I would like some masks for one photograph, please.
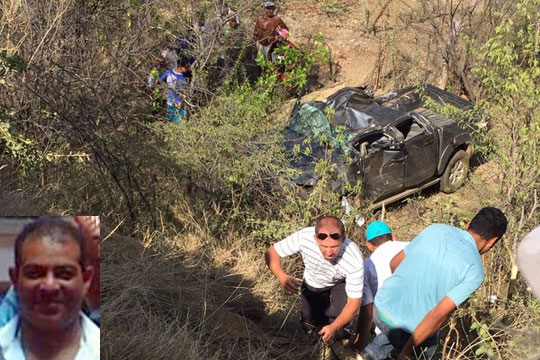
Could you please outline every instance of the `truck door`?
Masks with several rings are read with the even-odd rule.
[[[361,155],[362,159],[362,182],[363,196],[368,199],[375,201],[386,198],[396,193],[400,192],[403,188],[404,164],[404,158],[400,143],[391,132],[384,132],[381,130],[359,138],[355,143],[355,147]]]
[[[413,117],[409,117],[394,125],[403,136],[404,141],[403,145],[404,159],[404,188],[409,188],[414,187],[434,178],[436,171],[438,160],[438,140],[431,127],[428,126]]]

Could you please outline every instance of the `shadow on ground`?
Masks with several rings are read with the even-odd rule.
[[[102,242],[102,355],[104,359],[289,359],[309,359],[314,357],[315,347],[309,343],[298,323],[296,313],[288,314],[280,312],[268,316],[264,302],[253,293],[254,283],[226,269],[209,266],[212,262],[203,257],[187,256],[179,252],[163,251],[166,247],[143,246],[139,240],[115,234]]]

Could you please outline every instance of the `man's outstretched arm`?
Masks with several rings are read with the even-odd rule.
[[[278,26],[283,29],[289,30],[288,26],[287,26],[281,18],[279,18]]]
[[[399,355],[397,360],[406,359],[412,352],[413,346],[417,346],[421,344],[438,330],[442,324],[456,307],[455,303],[446,295],[424,318],[416,328]]]
[[[287,294],[293,294],[297,293],[301,283],[296,279],[292,276],[285,273],[281,265],[281,259],[279,255],[272,244],[267,250],[265,254],[265,258],[267,266],[272,271],[279,281],[282,287]]]
[[[252,39],[253,43],[258,42],[256,41],[260,40],[261,34],[261,26],[260,21],[261,20],[257,19],[255,24],[254,31],[252,37]]]

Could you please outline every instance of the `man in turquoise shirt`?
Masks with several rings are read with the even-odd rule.
[[[437,331],[452,311],[467,299],[483,283],[484,275],[481,255],[489,250],[505,233],[507,226],[506,217],[498,208],[486,207],[481,210],[471,221],[465,230],[446,225],[438,224],[429,226],[413,239],[409,245],[391,260],[391,269],[396,272],[386,280],[382,288],[377,292],[373,314],[375,323],[382,331],[364,350],[358,359],[386,359],[393,349],[400,351],[398,359],[406,359],[412,352],[414,346],[429,347],[428,356],[434,352],[437,341]]]

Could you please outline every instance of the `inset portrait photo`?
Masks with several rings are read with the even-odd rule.
[[[52,358],[61,353],[70,359],[97,360],[100,356],[100,301],[99,274],[100,222],[98,216],[44,216],[42,217],[0,217],[0,359],[9,360],[22,360],[33,358]]]

